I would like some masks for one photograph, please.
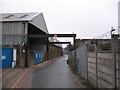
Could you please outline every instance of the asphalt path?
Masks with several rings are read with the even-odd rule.
[[[68,67],[66,63],[66,61],[68,57],[67,56],[63,56],[65,57],[56,58],[59,59],[54,62],[48,65],[41,68],[37,68],[34,72],[33,70],[33,75],[32,79],[31,88],[80,88],[80,87],[75,80],[72,74],[72,73]]]

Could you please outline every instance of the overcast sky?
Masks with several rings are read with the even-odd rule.
[[[77,38],[93,38],[98,36],[106,32],[110,31],[111,27],[117,28],[118,26],[118,1],[120,0],[0,0],[0,12],[6,13],[11,12],[42,12],[44,16],[47,26],[49,33],[67,33],[71,34],[73,33],[77,34]]]

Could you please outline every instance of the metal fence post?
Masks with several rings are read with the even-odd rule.
[[[86,57],[87,61],[86,59],[87,71],[87,81],[88,79],[88,45],[86,43],[86,55],[87,59]]]
[[[75,73],[77,71],[76,64],[76,51],[75,49],[74,56],[74,65]]]

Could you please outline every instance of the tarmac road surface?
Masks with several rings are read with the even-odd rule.
[[[66,56],[62,56],[64,57],[57,58],[59,59],[54,62],[48,65],[41,68],[38,68],[32,72],[33,74],[31,86],[31,88],[80,88],[80,87],[76,82],[73,76],[72,77],[72,73],[69,69],[66,63],[67,58],[69,57]]]

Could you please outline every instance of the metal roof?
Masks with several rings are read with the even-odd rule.
[[[18,22],[18,21],[22,22],[27,21],[27,22],[32,24],[43,31],[44,32],[48,34],[48,32],[46,24],[42,13],[36,12],[34,13],[1,13],[0,16],[2,16],[2,19],[0,19],[0,22]]]
[[[2,21],[28,21],[33,20],[31,19],[35,17],[39,14],[42,14],[40,13],[36,13],[38,12],[34,13],[4,13],[0,14],[2,15]]]

